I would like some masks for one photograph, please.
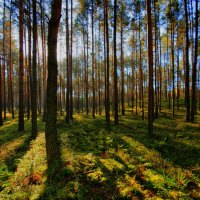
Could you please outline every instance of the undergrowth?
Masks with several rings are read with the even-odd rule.
[[[176,118],[171,118],[171,111],[164,109],[154,123],[154,138],[147,138],[147,120],[142,120],[140,114],[137,116],[128,109],[125,117],[120,117],[120,125],[116,126],[112,125],[110,131],[106,131],[106,125],[104,117],[98,116],[94,119],[84,114],[75,114],[74,121],[67,125],[64,121],[64,117],[59,117],[58,124],[58,132],[61,151],[62,163],[62,167],[56,176],[59,176],[57,183],[47,184],[47,171],[44,130],[44,124],[38,118],[39,130],[38,136],[35,141],[30,139],[30,121],[26,120],[24,133],[17,132],[17,119],[10,120],[2,127],[0,127],[0,159],[0,199],[87,199],[161,199],[200,199],[200,133],[199,129],[200,125],[200,118],[198,113],[196,123],[186,123],[184,117],[184,110],[176,111]]]

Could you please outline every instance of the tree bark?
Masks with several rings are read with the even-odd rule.
[[[195,115],[196,109],[196,82],[197,64],[198,48],[198,0],[196,2],[196,14],[195,31],[195,39],[194,58],[192,72],[192,97],[191,114],[191,122],[194,122]]]
[[[23,29],[24,17],[23,8],[24,2],[25,1],[21,0],[19,2],[19,37],[20,47],[19,64],[19,117],[18,130],[20,131],[24,131],[24,97],[24,89],[23,87],[24,83],[23,79],[24,75],[24,66],[23,49],[23,34],[24,30]]]
[[[148,135],[151,136],[152,136],[153,132],[153,116],[154,118],[153,109],[153,52],[152,35],[152,27],[151,10],[151,0],[146,0],[147,18],[148,36],[148,65],[149,77],[149,81],[148,86],[149,84],[148,91]]]
[[[189,122],[190,120],[190,99],[189,82],[189,70],[190,72],[189,65],[189,38],[188,31],[189,33],[188,21],[188,17],[187,4],[187,0],[184,0],[184,4],[185,20],[186,28],[185,33],[186,39],[185,54],[186,58],[185,59],[185,94],[186,110],[186,121]]]
[[[48,69],[47,90],[47,114],[45,135],[46,141],[47,161],[48,165],[48,169],[52,172],[51,175],[50,179],[53,178],[54,173],[57,173],[56,168],[57,165],[59,168],[60,154],[58,143],[57,140],[57,131],[56,127],[57,119],[57,76],[58,72],[57,55],[57,40],[59,25],[61,14],[61,10],[62,0],[52,0],[51,7],[51,17],[48,26]]]
[[[1,56],[0,58],[0,126],[3,126],[3,122],[2,111],[2,72],[1,74],[2,70],[2,67],[1,62],[2,64]]]
[[[118,85],[117,64],[117,55],[116,40],[117,24],[117,0],[114,0],[114,31],[113,35],[114,39],[114,123],[117,124],[119,123],[118,116]]]
[[[32,137],[35,139],[37,136],[37,69],[36,71],[37,67],[37,24],[36,7],[36,0],[34,0],[32,1],[33,15],[33,51],[32,56],[33,54],[32,61],[32,89],[31,93],[32,93],[31,97],[31,102],[32,120]]]
[[[108,30],[109,32],[108,25],[108,9],[107,0],[104,0],[104,10],[105,26],[106,43],[106,100],[105,98],[106,104],[106,123],[107,129],[110,129],[110,104],[109,89],[110,89],[109,84],[109,34]]]

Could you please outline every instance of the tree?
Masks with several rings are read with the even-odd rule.
[[[148,69],[149,73],[148,88],[148,135],[151,136],[152,136],[153,132],[153,97],[153,52],[152,35],[152,27],[151,10],[151,0],[146,0],[147,18],[148,36]]]
[[[24,97],[24,80],[23,82],[24,76],[24,66],[23,49],[23,36],[24,28],[23,30],[24,16],[24,2],[25,1],[21,0],[19,2],[19,39],[20,45],[19,62],[19,117],[18,130],[20,131],[24,131]]]
[[[1,91],[2,85],[2,76],[1,71],[2,67],[1,63],[2,59],[0,56],[0,126],[3,126],[2,110],[2,89]]]
[[[198,48],[198,0],[196,2],[196,14],[195,31],[195,48],[193,65],[192,72],[192,97],[191,114],[191,122],[194,122],[194,118],[196,107],[196,81],[197,65]]]
[[[187,2],[187,0],[184,0],[184,4],[185,20],[185,26],[186,24],[185,31],[186,42],[185,49],[185,57],[186,55],[185,60],[185,94],[186,110],[186,121],[189,122],[190,120],[190,99],[189,82],[189,34],[188,19]]]
[[[125,2],[121,1],[121,6],[120,21],[121,22],[120,25],[120,31],[121,47],[121,100],[122,114],[124,117],[125,113],[125,104],[124,100],[125,102],[124,98],[125,94],[124,89],[124,58],[123,43],[124,43],[123,40],[124,26],[123,28],[124,24],[123,22],[124,8],[124,3]]]
[[[56,168],[54,164],[55,163],[59,165],[59,159],[60,155],[59,148],[57,141],[57,131],[56,127],[57,119],[57,75],[58,71],[57,56],[57,40],[60,20],[61,14],[61,10],[62,0],[52,0],[51,5],[51,16],[50,20],[48,24],[48,69],[47,90],[47,115],[45,131],[46,144],[47,158],[48,168],[50,171]],[[50,178],[53,178],[53,174],[57,171],[53,171]]]
[[[92,115],[94,119],[95,117],[95,88],[94,75],[95,71],[94,73],[94,4],[93,0],[92,1],[92,9],[91,16],[92,20],[91,18],[92,28],[92,91],[93,95],[92,102]]]
[[[10,30],[10,43],[9,58],[9,63],[10,61],[9,68],[9,79],[10,95],[11,100],[10,98],[11,105],[12,117],[13,119],[14,117],[14,105],[13,90],[13,70],[12,55],[12,7],[10,7],[10,28],[9,26]],[[11,0],[10,4],[11,3],[12,6],[12,0]]]
[[[109,32],[108,21],[108,9],[107,0],[104,0],[104,12],[105,28],[105,32],[106,48],[106,72],[105,70],[106,74],[106,97],[105,102],[106,102],[105,106],[106,114],[106,121],[107,127],[109,130],[110,126],[110,103],[109,88],[110,90],[109,83],[109,69],[110,71],[109,66],[109,34],[108,30]]]
[[[117,79],[118,81],[117,75],[118,77],[117,72],[117,56],[116,39],[117,23],[117,0],[114,0],[114,30],[113,35],[114,33],[113,37],[114,43],[114,123],[117,124],[118,124],[118,86]]]
[[[32,119],[32,134],[33,138],[36,138],[37,134],[37,70],[36,72],[37,64],[37,46],[36,48],[37,40],[37,24],[36,7],[36,0],[33,0],[32,4],[33,10],[33,51],[32,56],[33,54],[32,61],[32,82],[33,80],[32,84],[31,101]]]

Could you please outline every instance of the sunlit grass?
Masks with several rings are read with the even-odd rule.
[[[183,199],[200,199],[200,170],[199,166],[200,160],[199,156],[200,148],[199,122],[200,118],[198,113],[195,123],[185,123],[185,109],[176,112],[177,117],[173,119],[171,110],[164,108],[154,123],[154,138],[150,139],[147,136],[147,120],[142,120],[139,108],[137,117],[128,107],[125,117],[120,115],[120,125],[116,126],[111,125],[111,130],[107,132],[106,127],[105,116],[97,116],[93,120],[91,115],[81,114],[74,114],[74,121],[67,125],[64,121],[64,116],[58,116],[58,126],[59,141],[61,149],[62,168],[58,174],[58,180],[56,184],[50,185],[46,183],[47,177],[46,171],[47,167],[46,162],[46,158],[44,132],[44,124],[38,118],[39,130],[39,134],[36,140],[30,142],[30,144],[26,142],[31,134],[31,126],[30,121],[25,120],[25,132],[20,134],[17,130],[17,120],[9,119],[1,129],[2,133],[0,136],[1,142],[1,149],[0,178],[1,182],[0,192],[1,190],[0,199],[91,199],[172,199],[176,200]],[[10,169],[8,164],[14,162],[14,168]]]

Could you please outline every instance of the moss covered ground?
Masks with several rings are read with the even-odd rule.
[[[92,199],[100,200],[113,199],[181,199],[185,200],[194,199],[200,199],[200,113],[198,113],[195,123],[185,123],[185,111],[182,107],[180,111],[176,111],[176,117],[172,118],[171,110],[163,109],[154,123],[154,138],[147,138],[147,120],[142,120],[140,113],[137,116],[127,108],[126,116],[120,116],[120,124],[117,126],[112,125],[110,131],[106,131],[106,125],[104,116],[97,115],[95,119],[84,114],[74,114],[74,121],[67,125],[64,121],[64,116],[58,116],[58,130],[59,140],[62,158],[62,168],[57,174],[56,183],[47,184],[47,171],[44,130],[45,124],[41,121],[41,117],[38,118],[39,131],[36,140],[31,140],[31,124],[30,120],[25,120],[25,130],[22,134],[17,131],[17,119],[11,119],[10,117],[0,129],[0,199],[17,199],[21,200],[30,199],[83,199],[87,200]]]

